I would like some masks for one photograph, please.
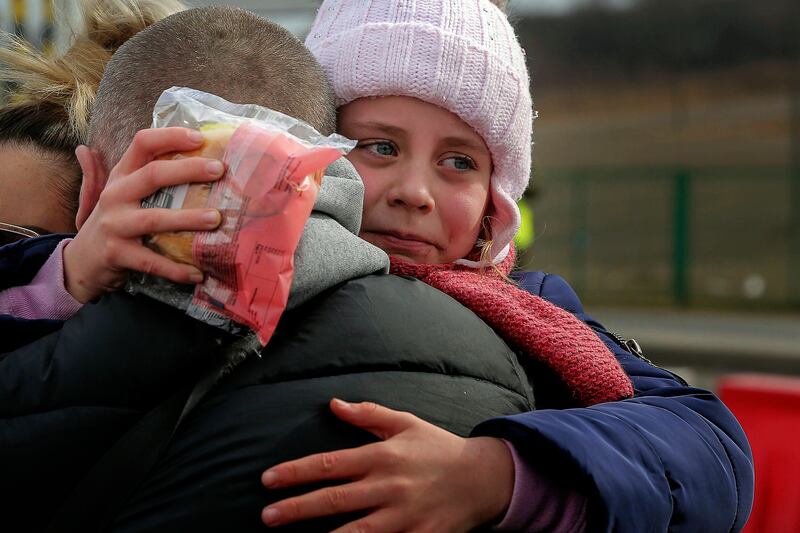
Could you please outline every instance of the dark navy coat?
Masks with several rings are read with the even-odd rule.
[[[742,427],[722,402],[711,392],[691,387],[679,376],[655,366],[630,352],[585,311],[577,295],[561,277],[540,272],[530,272],[521,277],[521,286],[573,313],[592,327],[617,357],[634,384],[635,398],[628,400],[601,404],[588,408],[557,410],[545,409],[483,422],[473,431],[473,435],[487,435],[509,439],[521,450],[532,450],[531,458],[548,457],[542,466],[557,475],[576,475],[588,482],[600,504],[592,513],[588,531],[649,532],[679,531],[694,532],[718,532],[737,531],[743,528],[751,510],[754,490],[754,475],[752,454]]]
[[[20,241],[0,247],[0,291],[13,287],[26,285],[30,283],[57,245],[61,240],[72,235],[60,234],[54,234],[38,238]],[[19,319],[6,315],[0,314],[0,354],[4,353],[60,328],[62,323],[54,320],[29,320]]]

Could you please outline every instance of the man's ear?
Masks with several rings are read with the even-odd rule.
[[[100,195],[106,184],[108,176],[102,156],[95,150],[83,145],[77,148],[75,153],[83,174],[80,192],[78,212],[76,216],[76,226],[79,230],[86,221],[98,202]]]

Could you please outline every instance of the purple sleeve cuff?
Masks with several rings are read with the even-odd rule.
[[[538,532],[571,533],[586,531],[586,515],[588,499],[585,494],[545,476],[528,461],[524,459],[510,442],[503,440],[513,457],[515,473],[514,489],[509,507],[501,522],[494,527],[495,531],[518,531],[532,533]]]
[[[64,239],[58,245],[28,286],[14,287],[0,292],[0,314],[7,314],[18,318],[31,319],[41,319],[66,320],[75,314],[83,305],[73,298],[66,289],[64,284],[63,261],[63,248],[73,239]]]

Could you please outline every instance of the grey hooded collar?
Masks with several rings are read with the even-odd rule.
[[[363,206],[364,188],[360,177],[350,162],[346,158],[341,158],[328,167],[313,212],[306,225],[294,257],[295,271],[287,308],[291,309],[305,302],[317,294],[346,280],[378,272],[389,272],[389,258],[385,252],[358,237]]]

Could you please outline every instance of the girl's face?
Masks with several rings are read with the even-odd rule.
[[[481,224],[488,207],[492,162],[489,150],[480,135],[453,113],[437,106],[411,97],[392,96],[360,99],[340,108],[339,123],[340,133],[359,142],[348,157],[362,177],[365,188],[364,210],[360,236],[390,254],[417,263],[435,264],[448,263],[466,256],[473,250],[481,230]]]

